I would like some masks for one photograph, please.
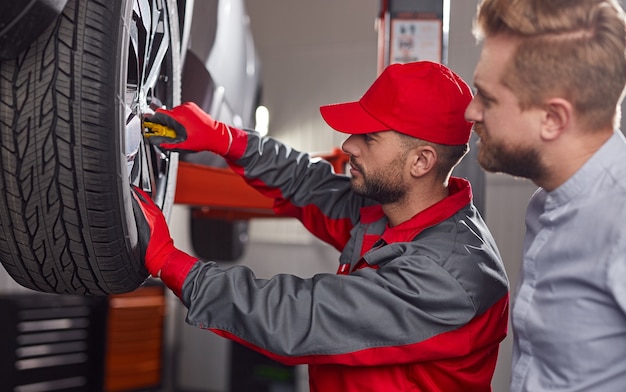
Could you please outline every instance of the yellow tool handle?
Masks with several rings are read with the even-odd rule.
[[[144,121],[144,128],[147,130],[144,132],[144,136],[149,137],[158,136],[170,138],[175,139],[177,135],[174,129],[171,128],[164,125],[151,122],[147,121]]]

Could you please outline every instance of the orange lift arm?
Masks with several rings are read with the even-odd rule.
[[[229,220],[245,219],[263,217],[275,217],[272,207],[273,199],[266,197],[247,184],[241,177],[229,168],[218,168],[181,161],[178,167],[177,183],[174,203],[201,207],[202,215],[206,217]],[[334,148],[331,153],[315,155],[330,162],[336,173],[345,173],[345,167],[349,160],[348,155],[338,148]]]

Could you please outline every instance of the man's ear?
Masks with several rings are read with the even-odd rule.
[[[542,139],[548,141],[555,140],[563,134],[563,133],[569,126],[573,116],[573,105],[569,101],[562,98],[550,98],[544,106],[544,116],[542,120],[541,135]]]
[[[423,145],[413,149],[410,155],[411,159],[411,175],[416,177],[420,177],[430,172],[435,167],[438,158],[436,149],[429,145]]]

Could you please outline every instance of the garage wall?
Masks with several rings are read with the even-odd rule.
[[[263,70],[264,94],[263,102],[270,110],[272,135],[286,141],[295,147],[311,151],[323,151],[340,144],[342,136],[333,131],[324,123],[319,114],[319,105],[353,99],[361,95],[376,76],[376,35],[374,23],[378,7],[378,0],[342,1],[324,0],[312,2],[279,0],[263,1],[247,1],[253,32],[262,63]]]

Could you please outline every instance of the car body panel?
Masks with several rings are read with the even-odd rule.
[[[217,119],[238,127],[253,127],[256,108],[259,104],[261,83],[260,78],[260,63],[253,39],[249,20],[243,0],[205,0],[195,2],[193,12],[188,51],[204,66],[215,86],[213,93],[212,107],[203,107]],[[193,87],[183,82],[183,98],[186,94],[185,90]],[[192,81],[189,75],[183,75],[184,79]],[[193,68],[197,73],[197,67]]]

